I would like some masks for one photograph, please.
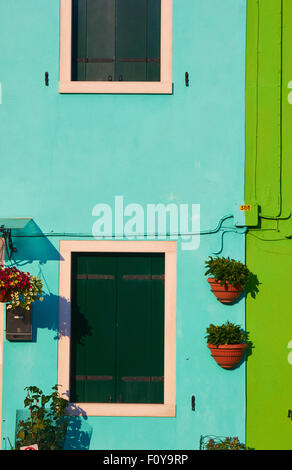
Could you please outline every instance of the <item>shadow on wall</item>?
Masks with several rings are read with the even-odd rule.
[[[44,295],[44,300],[41,302],[36,302],[33,309],[34,320],[33,321],[33,341],[36,341],[37,334],[37,330],[41,328],[50,330],[56,333],[53,339],[58,340],[62,337],[70,335],[70,323],[66,321],[59,325],[59,310],[70,312],[70,304],[66,299],[53,294]],[[64,446],[64,450],[88,450],[89,448],[93,430],[87,421],[88,417],[83,409],[74,404],[69,404],[69,411],[70,415],[68,419],[68,426]],[[76,338],[79,344],[82,344],[85,337],[92,334],[91,328],[88,323],[83,314],[79,311],[79,323],[78,334],[78,338]],[[66,395],[69,396],[68,390]]]
[[[13,236],[13,241],[18,251],[12,255],[12,261],[16,263],[19,269],[38,260],[40,264],[44,264],[48,261],[59,261],[62,259],[58,251],[43,233],[35,222],[31,220],[23,231],[14,231]],[[66,299],[50,293],[43,296],[43,302],[36,301],[33,306],[33,341],[37,342],[37,333],[39,329],[46,329],[55,332],[54,340],[58,340],[64,336],[69,336],[70,332],[70,327],[69,320],[59,324],[59,311],[61,310],[70,313],[70,304]],[[68,416],[68,426],[64,446],[64,450],[88,450],[90,445],[93,429],[87,422],[88,418],[85,412],[75,404],[70,404],[70,415],[72,411],[72,416]],[[79,311],[79,324],[77,341],[81,344],[86,336],[91,335],[91,329],[85,317]],[[16,411],[16,427],[19,419],[27,419],[29,415],[29,410],[25,409]],[[66,318],[70,319],[70,315],[66,315]]]
[[[82,410],[75,406],[75,412],[80,414],[82,416],[70,416],[68,419],[68,425],[65,440],[64,446],[63,450],[89,450],[91,440],[93,432],[93,428],[87,422],[88,418],[87,417]],[[16,410],[16,418],[15,437],[16,435],[19,421],[22,420],[26,421],[30,418],[30,413],[28,409],[20,409]]]
[[[43,296],[43,302],[37,301],[33,304],[32,312],[33,318],[32,324],[33,326],[32,338],[33,336],[33,342],[37,342],[37,333],[39,329],[47,329],[56,332],[56,337],[53,338],[57,340],[59,337],[59,296],[52,294],[48,294]],[[68,303],[64,298],[62,301],[65,307]],[[63,329],[64,331],[67,330],[67,336],[69,332],[68,327]]]
[[[14,244],[18,252],[12,254],[12,260],[19,266],[23,266],[39,260],[40,264],[44,264],[48,261],[53,260],[60,261],[60,255],[58,251],[44,234],[36,223],[32,219],[27,225],[24,230],[20,230],[18,231],[14,230],[12,236]]]
[[[68,422],[68,426],[64,446],[64,450],[89,450],[91,438],[92,438],[93,430],[92,426],[87,422],[88,418],[85,412],[80,408],[76,405],[70,403],[70,412],[73,411],[73,413],[80,416],[70,416]]]
[[[37,341],[37,333],[38,329],[47,329],[56,332],[55,341],[62,337],[70,335],[70,323],[69,325],[70,315],[66,315],[67,321],[63,321],[63,323],[59,325],[59,310],[70,312],[70,303],[65,298],[52,294],[45,294],[43,302],[37,301],[33,307],[33,341]],[[79,310],[78,315],[78,332],[74,335],[78,334],[78,338],[76,338],[79,344],[83,344],[84,337],[92,335],[92,329],[84,315]]]
[[[253,298],[255,298],[259,291],[259,287],[261,283],[260,283],[258,278],[256,274],[252,273],[250,273],[250,275],[247,286],[246,287],[246,295],[248,295],[248,294]]]

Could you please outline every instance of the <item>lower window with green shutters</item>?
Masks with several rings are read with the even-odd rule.
[[[165,255],[161,253],[83,253],[72,253],[71,304],[70,377],[70,401],[77,403],[137,403],[160,404],[164,403],[164,313]]]

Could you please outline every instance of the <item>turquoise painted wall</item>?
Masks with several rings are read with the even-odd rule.
[[[65,237],[52,236],[58,233],[91,233],[93,221],[92,208],[97,203],[113,204],[114,195],[123,195],[126,203],[136,202],[144,206],[149,203],[201,204],[201,230],[214,229],[223,215],[232,213],[234,204],[244,198],[244,135],[245,31],[246,9],[245,0],[174,0],[173,23],[173,72],[174,92],[172,96],[62,95],[58,93],[59,46],[59,0],[32,0],[0,0],[0,16],[2,20],[0,35],[0,79],[2,87],[0,146],[2,161],[0,217],[33,217],[30,232],[52,233],[50,237],[14,238],[18,251],[14,258],[18,267],[42,277],[46,292],[45,302],[36,305],[33,312],[35,341],[27,344],[4,343],[2,448],[9,448],[6,438],[14,439],[16,409],[23,408],[24,386],[36,385],[47,391],[57,380],[57,346],[59,241]],[[228,319],[244,326],[245,318],[244,299],[233,306],[225,306],[219,303],[210,291],[204,276],[204,260],[221,246],[221,233],[202,236],[198,251],[182,251],[178,243],[177,322],[177,418],[89,418],[82,423],[92,428],[91,449],[198,449],[201,434],[236,435],[245,441],[245,365],[230,371],[222,370],[209,355],[204,338],[206,328],[211,322],[221,324]],[[223,255],[243,260],[245,245],[244,235],[230,231],[224,235]],[[44,86],[44,75],[47,70],[50,76],[49,88]],[[190,86],[185,88],[184,77],[186,70],[190,75]],[[196,412],[191,411],[191,397],[196,395]],[[232,228],[232,218],[223,223]]]

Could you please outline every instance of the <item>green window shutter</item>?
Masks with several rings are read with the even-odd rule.
[[[119,81],[160,81],[160,44],[161,0],[73,0],[72,39],[72,80],[83,81],[106,81],[110,80]]]
[[[79,60],[87,56],[86,45],[87,17],[87,0],[73,0],[72,3],[72,80],[82,81],[86,80],[86,65],[85,61]]]
[[[147,30],[147,56],[148,60],[147,65],[147,81],[160,81],[160,60],[161,54],[160,50],[161,46],[161,0],[148,0],[148,7]]]
[[[164,257],[158,256],[139,255],[121,257],[119,261],[118,284],[118,310],[117,347],[118,351],[117,368],[117,394],[120,401],[128,403],[163,403],[164,361]]]
[[[89,254],[73,255],[72,264],[72,302],[71,325],[71,401],[84,402],[104,402],[115,401],[116,354],[116,340],[115,336],[116,320],[116,284],[115,279],[116,261],[114,257],[96,256]]]
[[[152,255],[146,254],[107,254],[77,254],[73,256],[72,271],[72,311],[71,334],[71,401],[82,402],[163,403],[164,397],[164,256],[159,254]]]
[[[164,319],[165,303],[164,305],[165,279],[165,259],[164,255],[156,255],[151,258],[151,271],[152,275],[151,294],[151,349],[150,353],[151,373],[151,384],[149,402],[154,403],[164,403],[164,330],[165,324]]]
[[[115,0],[73,0],[73,30],[72,53],[72,79],[80,81],[106,81],[114,77],[115,61]]]
[[[88,59],[86,80],[92,81],[97,80],[107,81],[111,76],[113,79],[114,73],[115,37],[115,0],[87,0],[87,51]]]
[[[116,0],[117,4],[117,17],[116,40],[116,78],[125,81],[146,81],[147,65],[146,59],[147,55],[147,0]]]

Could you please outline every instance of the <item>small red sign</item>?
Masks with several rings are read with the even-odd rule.
[[[32,444],[34,445],[20,447],[20,450],[38,450],[38,445],[36,444]]]

